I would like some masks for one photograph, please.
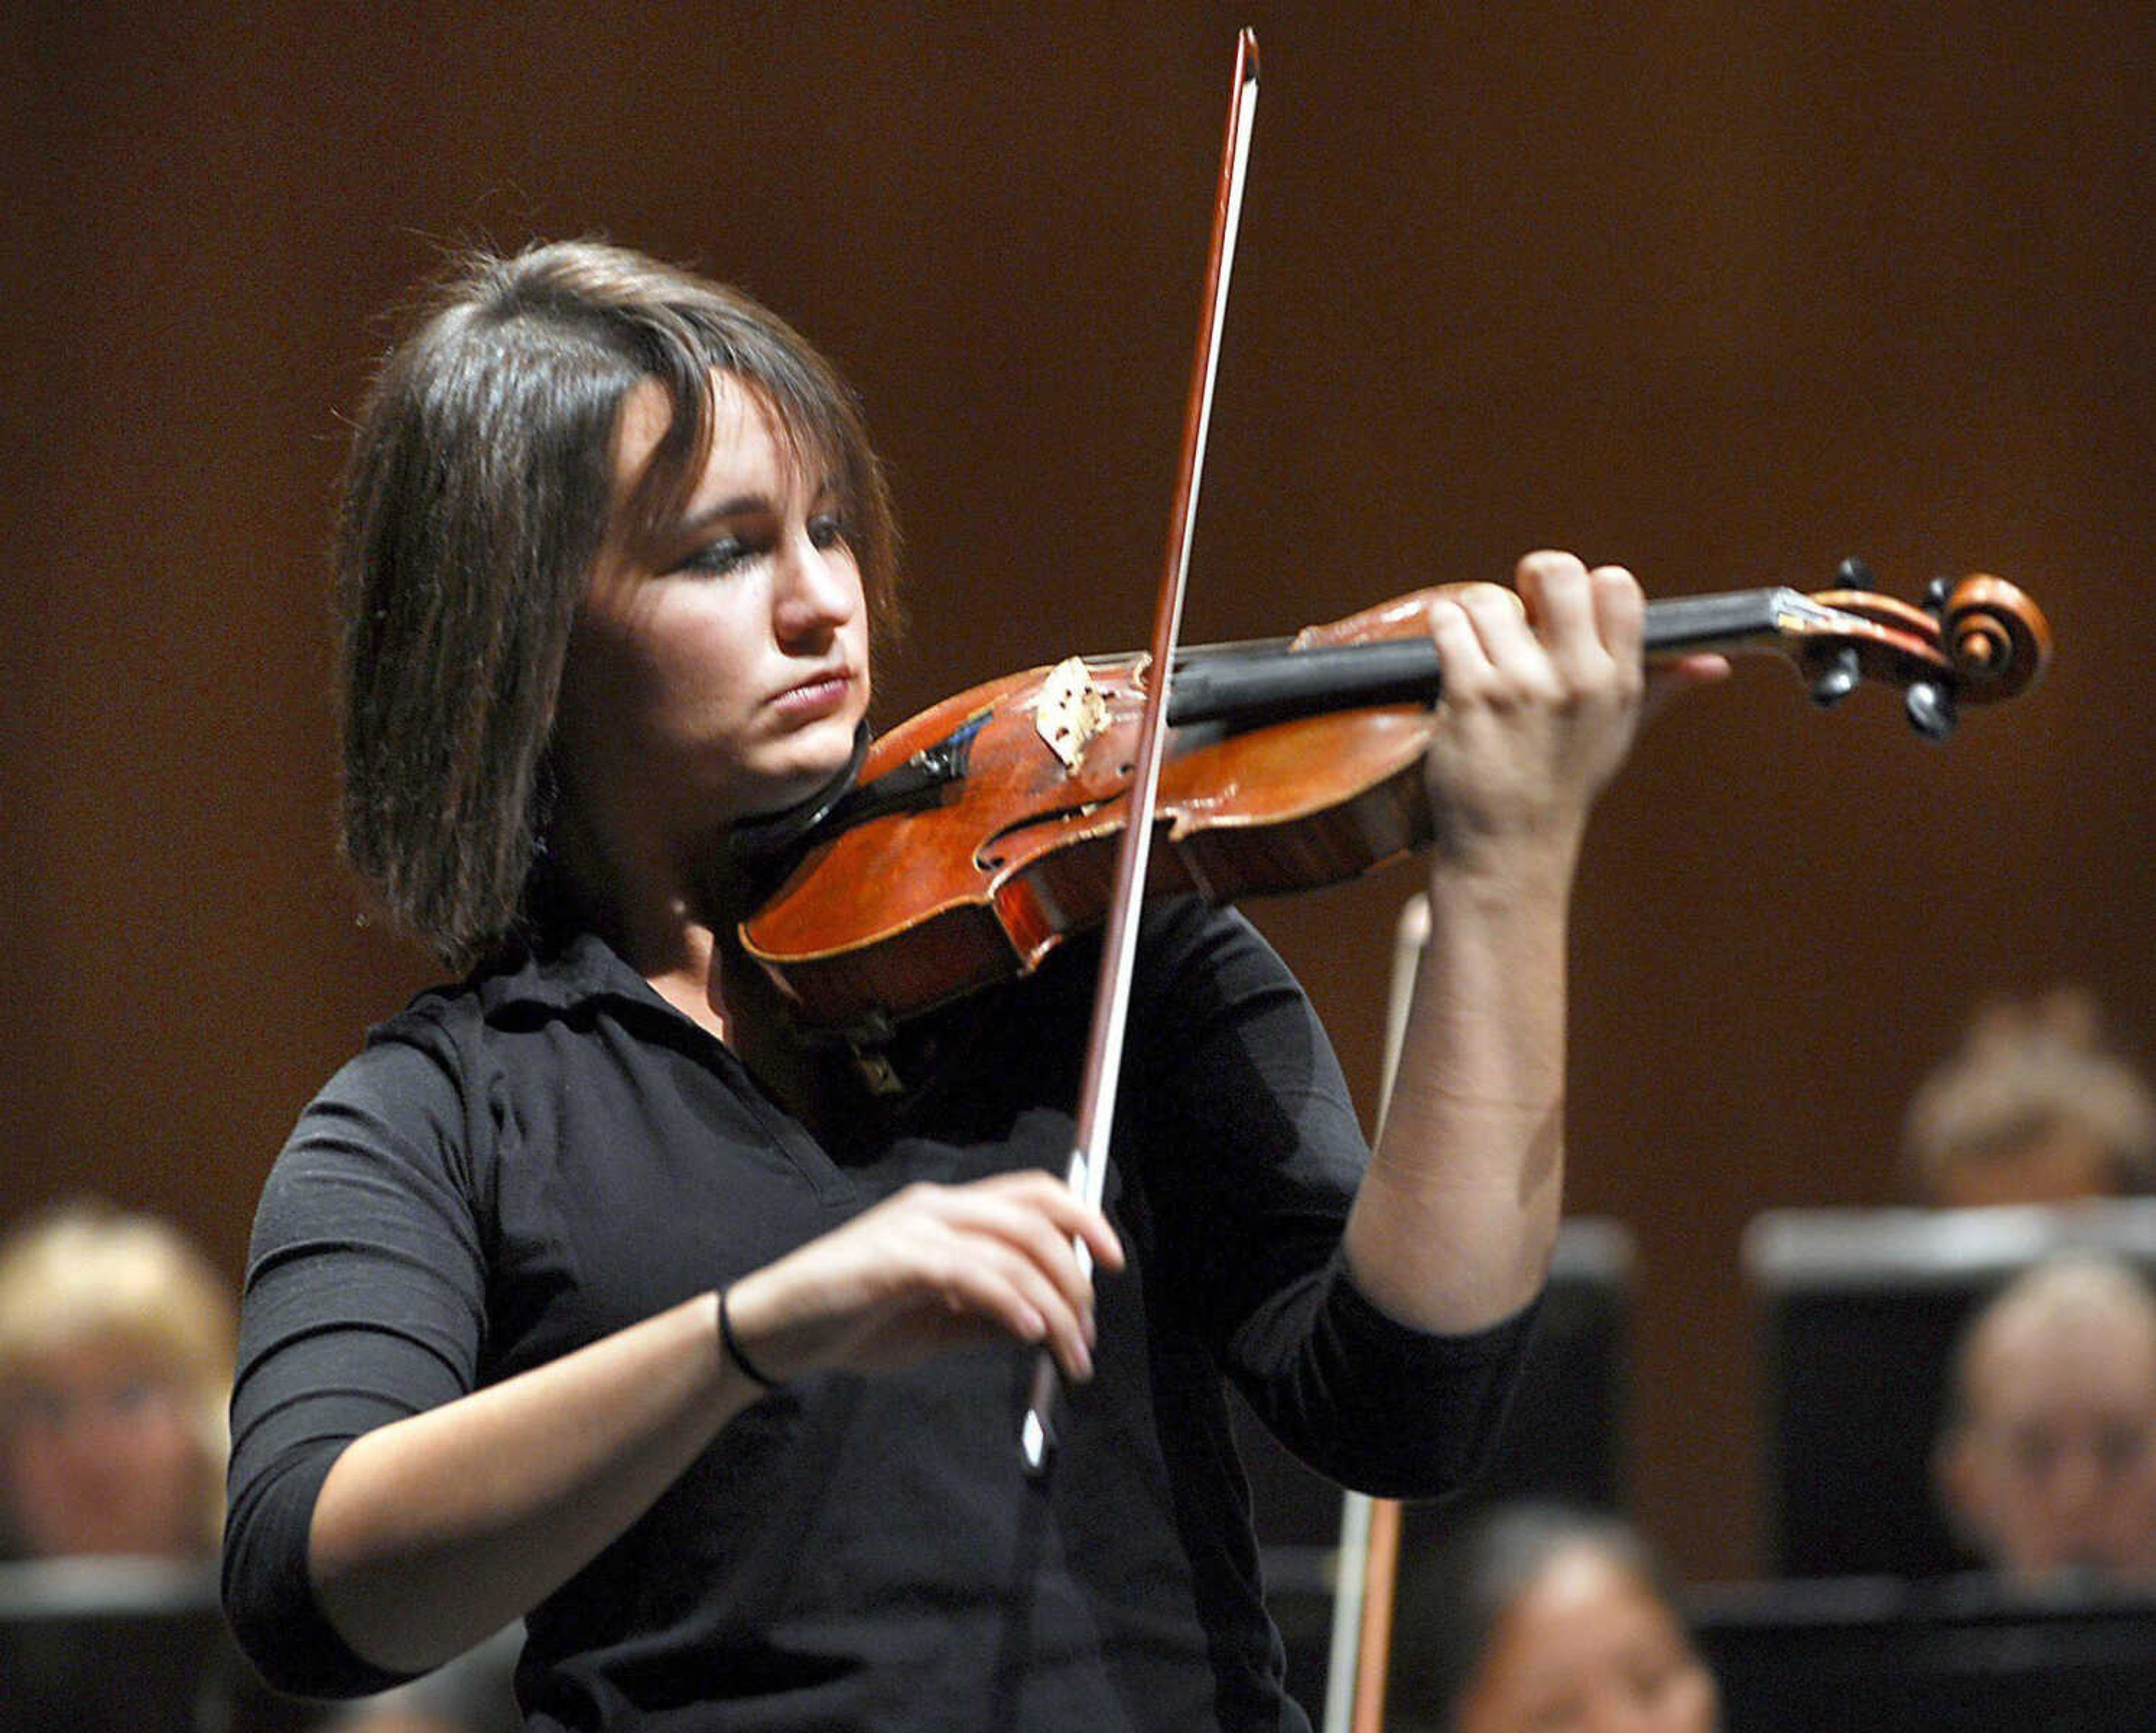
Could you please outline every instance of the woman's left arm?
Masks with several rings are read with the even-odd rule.
[[[1630,573],[1544,552],[1520,562],[1517,594],[1494,585],[1468,585],[1432,604],[1430,623],[1446,681],[1425,765],[1436,833],[1430,859],[1430,935],[1419,963],[1385,1125],[1345,1229],[1346,1255],[1358,1288],[1388,1316],[1419,1329],[1460,1334],[1516,1314],[1540,1290],[1558,1221],[1563,1192],[1568,917],[1572,885],[1589,807],[1628,752],[1641,712],[1643,599]],[[1726,665],[1710,656],[1676,664],[1677,680],[1717,678]]]

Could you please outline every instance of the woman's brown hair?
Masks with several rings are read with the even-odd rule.
[[[701,474],[711,439],[713,370],[733,373],[764,400],[787,442],[829,477],[875,623],[888,625],[894,607],[896,534],[887,489],[854,397],[824,358],[779,318],[740,292],[619,247],[582,240],[462,258],[429,297],[420,324],[388,357],[359,414],[336,539],[346,853],[393,913],[454,968],[468,967],[514,933],[527,911],[547,815],[547,756],[571,630],[592,567],[611,527],[638,538],[680,512]],[[669,393],[673,419],[631,498],[613,500],[613,444],[622,399],[647,378]]]

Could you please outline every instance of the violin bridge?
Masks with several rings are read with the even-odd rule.
[[[1056,665],[1044,680],[1033,705],[1034,726],[1041,738],[1062,762],[1067,772],[1075,774],[1080,769],[1087,746],[1107,728],[1107,702],[1087,671],[1083,658],[1074,656]]]

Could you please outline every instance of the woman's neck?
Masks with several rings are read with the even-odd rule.
[[[747,888],[720,832],[711,846],[690,856],[706,863],[701,872],[675,872],[662,864],[654,871],[627,870],[632,860],[655,858],[593,850],[588,832],[581,848],[565,841],[561,850],[563,882],[577,918],[592,928],[671,1006],[724,1044],[769,1098],[820,1138],[839,1134],[836,1103],[852,1098],[831,1074],[834,1055],[813,1052],[800,1041],[780,992],[741,947],[737,926],[749,911]]]
[[[723,985],[730,971],[723,938],[741,917],[741,894],[726,865],[723,836],[706,839],[696,849],[673,851],[653,846],[624,846],[624,838],[606,839],[586,826],[565,825],[557,843],[565,887],[572,907],[668,1003],[723,1041],[727,1038],[729,1021]]]
[[[724,973],[716,933],[708,926],[695,925],[682,928],[670,949],[675,960],[657,965],[639,957],[633,948],[622,954],[668,1003],[723,1041],[728,1041],[730,1025],[723,989]]]

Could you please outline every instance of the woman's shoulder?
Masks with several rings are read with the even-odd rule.
[[[1171,1024],[1222,998],[1235,999],[1253,988],[1278,986],[1296,990],[1286,965],[1248,919],[1232,907],[1210,905],[1197,894],[1183,893],[1148,900],[1141,918],[1132,999],[1134,1016],[1165,1016]],[[1038,973],[983,997],[1000,1018],[1045,1026],[1055,1007],[1074,1007],[1081,1024],[1098,982],[1103,934],[1096,927],[1058,948]]]
[[[503,1072],[512,1035],[577,1015],[578,1008],[608,987],[603,959],[565,953],[542,955],[525,952],[500,955],[461,979],[429,985],[367,1031],[362,1045],[331,1074],[302,1115],[301,1130],[311,1122],[356,1113],[404,1122],[418,1114],[455,1113],[459,1103],[484,1098]]]
[[[582,1008],[606,994],[630,995],[642,985],[603,947],[570,944],[549,951],[503,952],[459,980],[430,985],[368,1031],[361,1048],[336,1068],[302,1110],[278,1165],[286,1178],[348,1170],[355,1165],[375,1173],[444,1175],[468,1184],[539,1094],[557,1082],[560,1046],[544,1038],[551,1025],[578,1020]]]
[[[411,1047],[433,1052],[482,1045],[501,1032],[526,1030],[538,1023],[578,1016],[598,1000],[655,1003],[649,988],[603,941],[583,933],[543,950],[521,945],[503,949],[459,980],[435,984],[418,992],[402,1009],[370,1028],[362,1056],[377,1047]]]

